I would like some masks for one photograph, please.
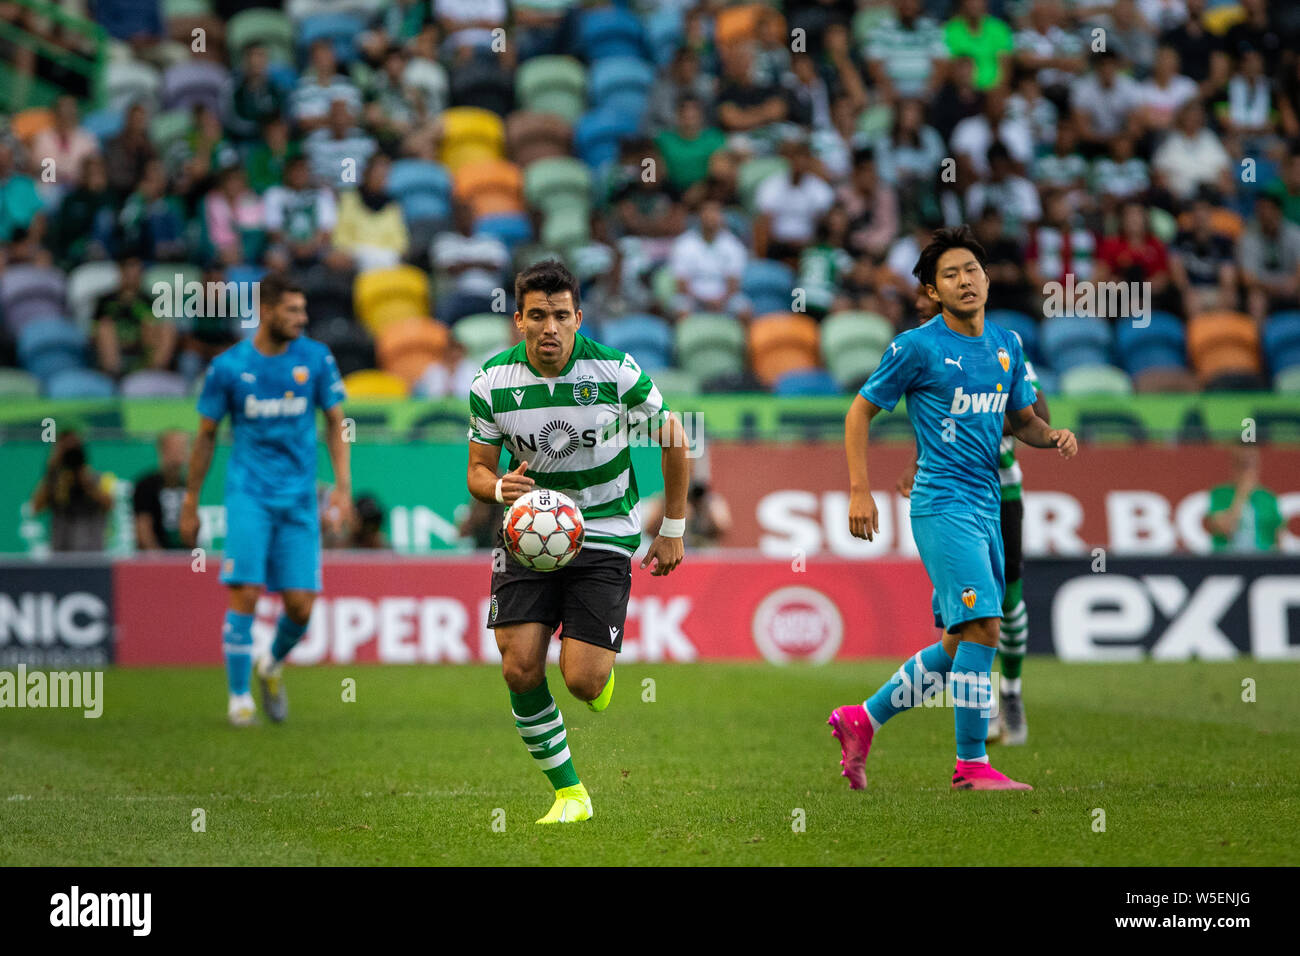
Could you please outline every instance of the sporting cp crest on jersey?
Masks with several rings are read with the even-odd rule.
[[[593,378],[585,378],[573,384],[573,392],[574,400],[580,405],[587,406],[592,404],[597,400],[599,393],[598,385]]]
[[[1010,362],[1010,358],[1009,354],[1005,348],[1000,347],[997,351],[997,357],[1000,364],[1004,371],[1009,371]]]
[[[295,382],[300,385],[304,384],[308,381],[309,375],[308,367],[300,365],[293,368],[292,373]],[[1004,362],[1004,368],[1006,367]]]
[[[974,589],[967,587],[961,593],[961,599],[964,605],[968,608],[973,608],[976,601],[976,593]]]

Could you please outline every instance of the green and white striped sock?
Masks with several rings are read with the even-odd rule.
[[[1023,598],[1023,582],[1018,581],[1008,586],[1005,600],[1003,606],[1004,615],[1001,626],[998,646],[1001,660],[1001,675],[1006,680],[1015,680],[1017,689],[1027,645],[1028,635],[1028,618],[1027,611]]]
[[[518,731],[533,758],[556,790],[579,784],[579,779],[572,762],[562,715],[548,688],[544,678],[539,686],[522,694],[510,693],[512,711]]]

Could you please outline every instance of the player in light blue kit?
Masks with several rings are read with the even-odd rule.
[[[307,321],[306,300],[301,288],[274,276],[261,281],[259,323],[255,335],[216,357],[209,367],[198,404],[200,419],[181,516],[181,535],[192,547],[199,529],[198,498],[213,457],[217,430],[223,417],[231,417],[234,445],[227,465],[225,493],[227,534],[221,579],[229,588],[229,604],[222,634],[229,689],[228,720],[244,727],[256,721],[250,682],[254,666],[251,628],[257,599],[263,588],[282,594],[284,606],[270,652],[255,663],[265,712],[273,722],[284,721],[288,711],[281,664],[306,631],[315,597],[321,588],[320,521],[316,493],[318,408],[327,420],[326,441],[335,479],[328,514],[331,525],[341,526],[351,511],[350,447],[343,435],[343,384],[329,347],[302,336]]]
[[[859,392],[847,414],[845,439],[850,478],[849,524],[852,535],[870,540],[879,529],[876,505],[869,491],[867,457],[870,420],[883,409],[891,411],[904,395],[919,449],[918,469],[911,494],[912,533],[934,589],[932,603],[937,625],[945,628],[941,640],[915,654],[864,704],[838,707],[828,720],[841,746],[843,772],[854,790],[867,786],[864,765],[874,735],[887,720],[944,688],[951,674],[957,754],[952,789],[1030,790],[990,767],[985,748],[991,700],[991,666],[998,643],[1004,588],[998,463],[1004,416],[1009,416],[1016,437],[1034,447],[1057,448],[1063,457],[1072,458],[1078,451],[1076,437],[1067,429],[1053,429],[1032,411],[1036,395],[1027,373],[1021,345],[1015,335],[983,319],[988,289],[985,252],[967,227],[937,230],[920,255],[914,273],[941,313],[920,327],[898,335],[886,349],[879,366]]]

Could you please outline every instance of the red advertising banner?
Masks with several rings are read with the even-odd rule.
[[[897,560],[849,563],[834,559],[778,561],[750,556],[706,557],[691,555],[672,574],[658,578],[634,565],[622,660],[665,661],[765,658],[776,663],[871,657],[902,658],[936,639],[930,609],[930,585],[920,561]],[[489,599],[490,556],[451,559],[417,558],[352,553],[325,557],[324,592],[316,604],[309,632],[289,660],[295,663],[458,663],[499,661],[493,633],[486,628]],[[206,572],[195,572],[187,560],[139,558],[114,564],[115,658],[118,665],[135,666],[221,663],[221,628],[227,592],[218,579],[218,562],[209,560]],[[254,637],[259,646],[270,642],[280,600],[267,596],[259,603]]]
[[[1201,523],[1207,509],[1209,488],[1232,480],[1229,451],[1212,445],[1170,447],[1146,445],[1126,447],[1084,447],[1075,459],[1065,461],[1054,451],[1021,447],[1018,452],[1025,484],[1024,551],[1029,556],[1086,554],[1098,546],[1116,555],[1164,555],[1209,552],[1210,540]],[[913,455],[910,445],[872,445],[869,454],[869,474],[880,518],[880,533],[872,543],[851,537],[847,528],[848,474],[843,445],[836,443],[780,444],[710,443],[711,484],[728,505],[735,525],[722,543],[728,547],[753,548],[770,557],[787,560],[796,555],[854,558],[915,557],[917,553],[910,531],[907,499],[898,494],[894,485]],[[1280,509],[1288,524],[1279,544],[1284,553],[1300,553],[1300,449],[1261,446],[1261,484],[1278,496]]]

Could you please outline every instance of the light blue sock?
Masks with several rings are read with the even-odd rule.
[[[933,694],[943,695],[944,689],[944,678],[953,667],[953,660],[944,649],[941,642],[936,642],[907,660],[889,680],[863,704],[876,730],[893,716],[918,704]]]
[[[227,671],[229,692],[234,696],[249,693],[252,662],[253,637],[251,631],[254,615],[227,610],[223,632],[223,648]]]
[[[957,757],[961,760],[982,760],[986,758],[985,742],[991,705],[991,668],[997,649],[969,641],[961,641],[952,665],[952,681]]]
[[[309,622],[298,624],[282,612],[278,620],[275,634],[271,649],[272,656],[275,663],[282,662],[301,640],[308,628]]]

